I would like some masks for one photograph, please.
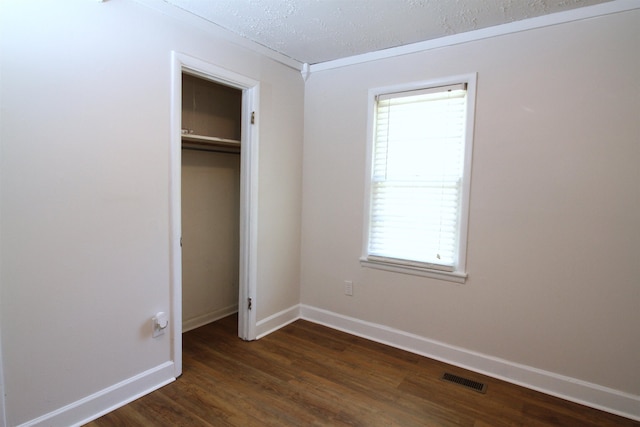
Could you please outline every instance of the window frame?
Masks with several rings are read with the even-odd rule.
[[[466,269],[466,260],[468,229],[473,143],[475,116],[475,105],[477,73],[467,74],[383,87],[373,88],[368,91],[368,118],[365,190],[364,220],[361,266],[366,267],[444,280],[464,284],[468,276]],[[449,271],[438,266],[429,267],[423,264],[401,259],[393,259],[368,254],[372,200],[372,172],[374,157],[374,144],[377,104],[376,98],[381,95],[447,86],[463,83],[467,85],[467,94],[463,174],[461,186],[460,219],[458,238],[453,268]]]

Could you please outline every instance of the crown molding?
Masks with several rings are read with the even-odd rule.
[[[640,9],[640,2],[636,0],[615,0],[609,2],[570,10],[481,29],[425,41],[367,53],[310,65],[308,71],[311,75],[315,72],[334,69],[414,53],[505,35],[597,17],[636,9]]]
[[[303,67],[303,63],[239,35],[199,16],[171,4],[163,0],[133,0],[137,3],[194,27],[239,46],[260,54],[298,71],[302,71]]]
[[[301,62],[241,36],[163,0],[134,0],[135,2],[204,31],[247,49],[265,56],[284,65],[301,72],[305,81],[315,72],[323,71],[440,48],[536,29],[633,10],[640,9],[640,2],[636,0],[615,0],[591,6],[584,7],[481,29],[439,38],[376,51],[309,65]]]

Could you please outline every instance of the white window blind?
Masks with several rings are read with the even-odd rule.
[[[456,265],[460,228],[462,186],[464,169],[467,99],[466,84],[448,86],[381,95],[377,95],[374,122],[373,161],[372,167],[368,249],[368,260],[381,259],[395,263],[448,271],[453,271]]]

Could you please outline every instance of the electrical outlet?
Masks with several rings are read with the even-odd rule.
[[[353,296],[353,281],[349,280],[345,280],[344,283],[344,291],[345,295],[349,296]]]
[[[158,312],[152,319],[152,326],[153,328],[152,333],[152,337],[155,338],[160,336],[164,334],[169,322],[168,317],[164,312]]]

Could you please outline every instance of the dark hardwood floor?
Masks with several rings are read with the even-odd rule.
[[[174,382],[88,424],[92,427],[133,426],[518,426],[640,426],[637,422],[556,398],[308,322],[300,320],[258,341],[245,343],[237,337],[237,316],[232,316],[184,334],[183,341],[183,375]],[[444,371],[487,384],[486,394],[440,380]]]

